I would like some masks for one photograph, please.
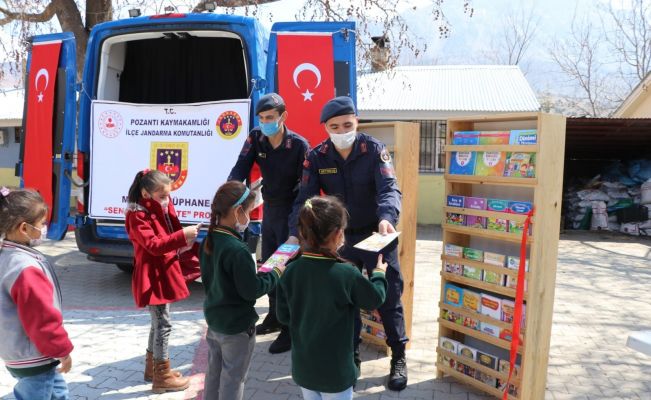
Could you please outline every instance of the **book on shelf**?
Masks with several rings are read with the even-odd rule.
[[[486,210],[486,200],[485,198],[475,197],[465,197],[464,202],[465,204],[465,208],[480,210]]]
[[[450,166],[449,173],[455,175],[473,175],[475,171],[475,167],[477,160],[477,156],[476,152],[469,151],[471,152],[451,152],[450,161]]]
[[[484,251],[475,249],[464,247],[463,252],[463,258],[464,258],[475,261],[482,262],[483,260],[483,252]]]
[[[457,213],[446,213],[446,223],[452,225],[460,226],[464,226],[465,225],[466,215]]]
[[[463,266],[460,264],[455,263],[451,263],[446,261],[445,263],[444,270],[445,272],[457,275],[463,275]]]
[[[460,313],[446,309],[443,309],[441,313],[441,318],[447,321],[452,322],[459,325],[463,325],[464,319],[463,321],[463,317]]]
[[[458,354],[458,349],[460,342],[444,337],[439,338],[439,346],[443,349],[447,351],[456,355]],[[452,357],[442,356],[442,360],[445,365],[451,368],[455,368],[455,361]]]
[[[507,177],[522,178],[535,178],[535,153],[529,153],[509,152],[506,156],[506,160],[503,172],[504,172],[503,176]]]
[[[491,211],[500,212],[508,212],[508,207],[509,203],[507,200],[495,199],[487,199],[487,210]]]
[[[447,198],[447,206],[452,207],[454,207],[463,208],[465,203],[465,198],[464,196],[454,195],[448,195]]]
[[[533,145],[537,144],[537,129],[526,129],[524,130],[511,130],[510,133],[509,144],[516,145]]]
[[[485,229],[487,224],[487,221],[486,217],[470,215],[466,215],[466,221],[465,226],[481,229]]]
[[[508,221],[509,220],[500,218],[488,217],[487,220],[487,229],[492,231],[501,232],[507,232],[508,228]]]
[[[463,289],[455,285],[448,283],[446,283],[444,287],[444,303],[457,307],[463,307]]]
[[[464,247],[446,243],[444,247],[444,254],[453,257],[462,258],[463,256],[463,248]]]
[[[482,280],[483,276],[483,269],[475,267],[464,265],[462,275],[467,278],[477,280]]]
[[[475,176],[503,176],[506,160],[506,152],[477,152],[477,159],[475,169]]]
[[[463,289],[463,295],[462,304],[464,309],[477,313],[480,313],[481,309],[481,294],[477,292],[467,289]]]

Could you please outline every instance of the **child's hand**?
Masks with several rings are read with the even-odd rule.
[[[379,270],[385,273],[388,266],[388,264],[384,262],[383,263],[383,258],[382,254],[379,254],[378,257],[377,266],[376,264],[375,270]]]
[[[192,225],[194,226],[190,226],[183,228],[183,230],[185,237],[187,243],[190,243],[195,240],[198,234],[198,229],[199,225]]]
[[[57,372],[63,373],[67,373],[71,370],[72,362],[70,355],[65,356],[67,357],[57,359],[61,362],[61,365],[57,368]]]
[[[283,265],[275,267],[279,269],[278,270],[282,273],[280,274],[284,273],[285,269],[286,269],[286,265]]]

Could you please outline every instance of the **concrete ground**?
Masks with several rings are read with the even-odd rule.
[[[651,359],[626,347],[626,338],[631,331],[651,328],[651,240],[589,232],[563,234],[561,238],[546,399],[651,399]],[[134,307],[130,292],[130,277],[112,266],[89,262],[77,251],[74,238],[70,237],[62,242],[44,245],[41,250],[50,256],[59,276],[63,290],[65,323],[75,345],[72,371],[66,375],[72,399],[200,399],[208,350],[204,338],[206,327],[201,308],[203,294],[201,284],[191,284],[192,296],[172,307],[173,329],[170,344],[172,364],[192,377],[190,389],[180,393],[153,395],[142,379],[144,353],[149,325],[149,314]],[[438,227],[420,227],[418,237],[412,346],[408,353],[409,387],[400,393],[388,391],[384,386],[390,360],[377,347],[363,345],[363,366],[355,397],[361,399],[410,399],[465,400],[490,398],[449,378],[435,379],[439,282],[441,243]],[[266,351],[275,335],[259,336],[246,386],[245,399],[300,399],[300,394],[290,375],[290,354],[272,355]],[[0,399],[13,399],[11,392],[14,381],[5,369],[0,369]],[[259,300],[256,307],[262,318],[267,310],[267,297]]]

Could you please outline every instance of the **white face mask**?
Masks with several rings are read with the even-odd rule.
[[[29,237],[29,235],[25,234],[28,237],[29,241],[29,245],[30,247],[34,247],[39,245],[43,243],[44,239],[45,241],[47,237],[47,226],[43,226],[39,229],[34,226],[30,224],[26,223],[28,225],[32,228],[36,230],[40,230],[40,237],[36,239]]]
[[[352,131],[340,134],[337,134],[329,132],[328,133],[333,144],[337,149],[344,150],[349,149],[353,144],[356,138],[356,130],[352,130]]]
[[[237,231],[241,233],[245,233],[244,232],[248,227],[250,222],[250,218],[247,214],[246,217],[246,223],[243,224],[239,223],[239,218],[236,210],[236,222],[235,226]]]

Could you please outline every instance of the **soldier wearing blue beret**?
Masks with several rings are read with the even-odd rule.
[[[351,98],[343,96],[331,100],[322,108],[321,121],[330,137],[312,150],[306,159],[301,180],[300,191],[290,218],[290,238],[288,242],[297,243],[297,224],[298,212],[306,200],[322,191],[326,194],[340,197],[351,216],[345,233],[346,243],[340,251],[341,256],[361,268],[366,268],[369,276],[377,261],[377,254],[356,249],[351,247],[376,231],[382,234],[395,232],[401,207],[401,193],[398,188],[391,157],[384,144],[369,135],[357,132],[358,121],[354,104]],[[403,390],[407,384],[407,370],[405,354],[405,346],[407,341],[402,302],[403,282],[400,270],[397,247],[399,241],[395,241],[381,251],[387,266],[386,277],[388,284],[385,302],[379,309],[388,343],[392,350],[391,368],[388,384],[390,390]],[[359,349],[361,322],[358,314],[354,332],[355,352],[355,364],[360,367]]]
[[[305,157],[309,148],[308,142],[303,137],[287,128],[285,124],[288,115],[283,98],[274,92],[261,97],[254,108],[260,125],[252,129],[230,174],[228,179],[243,181],[249,177],[254,162],[259,165],[263,181],[262,193],[264,201],[262,231],[262,260],[266,261],[288,237],[288,219],[291,212],[293,203],[298,193],[298,187]],[[281,353],[291,349],[291,340],[287,326],[281,326],[276,317],[275,290],[269,293],[269,312],[262,323],[256,327],[256,334],[261,335],[281,330],[280,336],[269,346],[270,353]]]

